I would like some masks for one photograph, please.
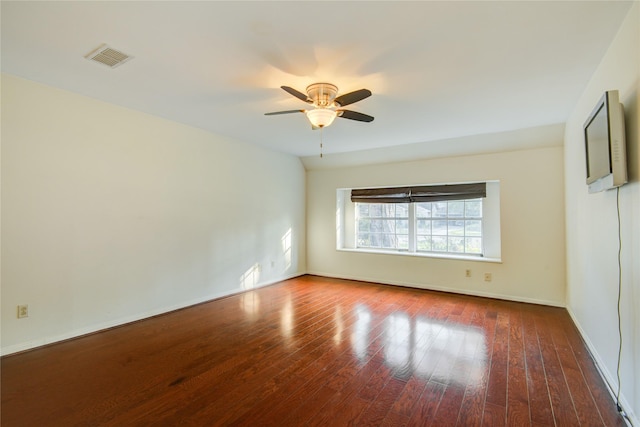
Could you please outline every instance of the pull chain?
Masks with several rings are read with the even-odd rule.
[[[323,127],[321,127],[320,130],[320,158],[323,158]]]

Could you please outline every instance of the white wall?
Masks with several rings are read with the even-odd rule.
[[[638,124],[640,120],[639,104],[640,96],[640,3],[636,2],[566,124],[565,147],[567,250],[567,306],[609,382],[617,389],[618,324],[617,315],[618,275],[618,233],[615,191],[588,195],[585,180],[585,161],[583,131],[584,122],[604,91],[618,89],[626,111],[627,147],[630,183],[620,188],[621,229],[622,233],[622,297],[621,302],[623,345],[621,378],[623,397],[627,411],[635,413],[635,425],[639,425],[640,403],[640,198],[639,167],[640,161]]]
[[[313,170],[307,171],[307,264],[309,273],[387,283],[564,306],[565,300],[565,271],[563,165],[563,150],[559,139],[553,147],[507,152],[355,167]],[[500,180],[502,263],[495,263],[380,254],[345,252],[336,250],[336,189],[342,188],[386,186],[451,182],[475,182],[485,180]],[[492,272],[493,279],[490,283],[483,280],[483,272]],[[472,269],[472,278],[465,278],[465,269]]]
[[[305,273],[305,172],[299,158],[270,151],[165,120],[3,74],[2,85],[2,353],[5,354],[107,327]],[[29,318],[17,320],[16,305],[29,305]]]

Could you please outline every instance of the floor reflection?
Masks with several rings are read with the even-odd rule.
[[[395,312],[382,320],[382,353],[388,366],[399,371],[446,384],[474,385],[482,380],[486,367],[487,344],[483,332],[478,328],[467,325],[435,320],[420,316],[412,319],[406,312]],[[354,354],[362,361],[369,351],[369,346],[374,345],[371,339],[374,316],[366,306],[360,305],[355,307],[356,318],[351,336],[351,343]]]
[[[344,329],[344,322],[342,314],[342,306],[337,306],[334,311],[334,322],[336,331],[334,337],[334,342],[337,347],[342,341],[342,336]]]
[[[384,349],[385,359],[389,365],[396,367],[407,366],[410,361],[411,355],[411,336],[413,332],[411,325],[409,316],[405,313],[394,313],[386,318],[384,332],[385,337],[384,342]]]
[[[355,307],[356,319],[351,336],[351,344],[354,352],[361,362],[365,360],[369,343],[369,338],[371,319],[372,318],[371,313],[367,307],[363,305],[358,305]]]
[[[260,306],[260,298],[257,292],[251,291],[242,294],[240,298],[240,305],[241,309],[245,312],[247,318],[254,320],[258,318]]]
[[[283,307],[281,311],[281,334],[284,339],[287,346],[289,346],[291,343],[292,334],[294,322],[294,316],[291,295],[289,294],[286,299]]]

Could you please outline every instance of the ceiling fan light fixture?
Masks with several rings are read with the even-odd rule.
[[[306,90],[309,99],[313,100],[314,106],[320,108],[326,108],[332,106],[334,100],[337,94],[338,89],[335,85],[328,83],[315,83],[308,86]]]
[[[326,108],[320,108],[307,111],[306,114],[309,120],[313,126],[321,128],[329,126],[333,122],[337,115],[337,112],[334,110]]]

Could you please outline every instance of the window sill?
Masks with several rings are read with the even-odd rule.
[[[469,261],[495,263],[502,263],[501,258],[465,255],[446,254],[438,253],[410,252],[393,251],[383,250],[360,249],[348,248],[337,248],[337,251],[357,253],[378,254],[387,255],[404,256],[428,258]]]

